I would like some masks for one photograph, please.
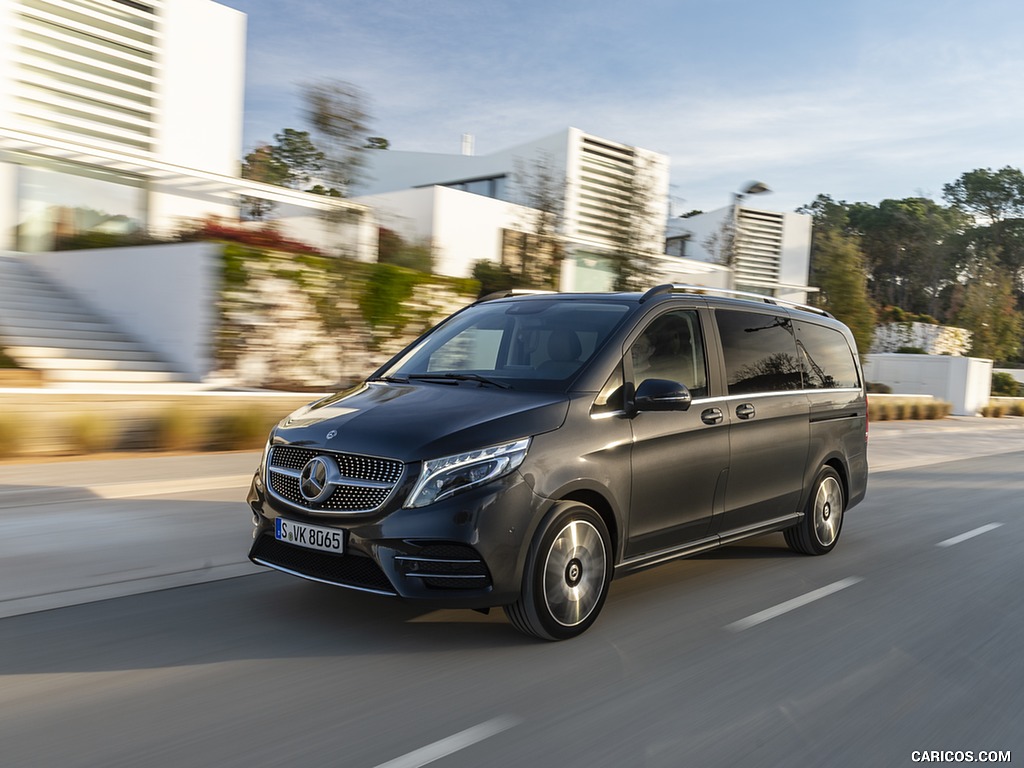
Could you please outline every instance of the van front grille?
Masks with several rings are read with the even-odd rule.
[[[293,446],[273,446],[268,462],[268,484],[275,495],[292,505],[309,510],[328,512],[353,513],[373,511],[383,506],[401,479],[405,465],[399,460],[325,451]],[[304,496],[299,485],[303,468],[315,457],[324,457],[332,466],[330,485],[334,488],[324,499],[314,502]]]

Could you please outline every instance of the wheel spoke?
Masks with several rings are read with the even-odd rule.
[[[816,495],[814,505],[814,518],[813,522],[816,537],[823,546],[830,546],[835,540],[838,535],[842,521],[843,509],[843,501],[842,490],[837,480],[833,477],[827,477],[819,486]]]
[[[562,626],[574,626],[585,620],[597,604],[601,596],[605,579],[606,561],[604,544],[601,535],[593,525],[583,520],[573,520],[563,527],[551,544],[543,571],[543,594],[550,615]]]

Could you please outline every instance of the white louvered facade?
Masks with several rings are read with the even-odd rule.
[[[784,234],[784,213],[739,207],[736,214],[735,257],[733,266],[737,290],[754,290],[775,287],[780,281],[780,272]]]
[[[688,217],[670,219],[666,229],[667,252],[674,257],[727,266],[731,272],[729,288],[802,302],[807,300],[808,291],[817,290],[807,285],[811,235],[811,217],[806,214],[765,210],[738,203],[724,208]]]
[[[122,149],[139,153],[153,153],[158,136],[160,107],[160,16],[163,3],[153,0],[146,3],[91,0],[14,0],[10,23],[11,84],[9,110],[10,122],[31,132],[111,149]]]

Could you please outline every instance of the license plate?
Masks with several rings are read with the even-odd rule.
[[[275,521],[275,539],[306,548],[342,554],[345,549],[345,532],[336,529],[296,522],[278,517]]]

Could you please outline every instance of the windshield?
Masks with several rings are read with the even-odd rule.
[[[562,298],[511,302],[492,302],[476,305],[456,315],[424,339],[394,364],[380,372],[381,378],[472,382],[527,387],[532,382],[564,382],[574,377],[601,346],[630,309],[630,304],[566,299]]]

